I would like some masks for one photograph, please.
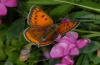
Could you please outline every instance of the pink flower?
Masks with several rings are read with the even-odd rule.
[[[68,64],[64,64],[60,63],[62,64],[54,64],[57,65],[66,65]]]
[[[66,56],[64,57],[63,57],[61,62],[64,64],[71,65],[75,64],[74,63],[74,61],[70,56]]]
[[[57,65],[66,65],[68,64],[64,64],[60,63],[62,64],[54,64]]]
[[[62,58],[61,63],[57,64],[54,65],[74,65],[74,61],[70,56],[66,56]]]
[[[61,23],[66,22],[70,22],[70,19],[68,18],[63,18],[61,22]]]
[[[4,4],[2,3],[0,3],[0,16],[2,16],[6,15],[7,11],[7,10]]]
[[[0,3],[0,16],[3,16],[7,14],[7,10],[6,6],[9,7],[13,7],[17,6],[17,1],[15,0],[1,0]]]
[[[58,37],[54,40],[58,43],[56,44],[52,47],[52,48],[50,52],[51,57],[54,58],[61,58],[62,56],[62,60],[61,63],[57,64],[54,65],[74,65],[74,60],[70,57],[73,55],[78,55],[79,53],[79,52],[78,48],[82,48],[83,47],[88,43],[90,43],[90,39],[85,38],[83,39],[78,39],[78,33],[76,32],[70,31],[66,33],[65,36],[61,36],[59,33]],[[65,22],[70,22],[70,19],[64,18],[62,19],[62,23]]]
[[[59,57],[62,57],[67,55],[76,55],[79,54],[79,52],[78,49],[76,48],[76,43],[75,42],[76,42],[76,38],[78,37],[78,34],[76,34],[76,32],[68,32],[64,37],[61,38],[59,38],[59,42],[58,42],[59,43],[53,46],[53,48],[51,50],[50,54],[52,58],[59,58]],[[68,36],[68,33],[71,37]],[[70,34],[69,33],[70,33]]]
[[[85,39],[80,39],[76,41],[76,44],[78,48],[82,48],[88,43],[90,43],[90,39],[84,38]]]
[[[81,48],[84,47],[87,43],[90,43],[90,39],[85,38],[85,39],[80,39],[78,40],[78,33],[77,32],[72,32],[72,31],[70,31],[68,33],[66,33],[66,35],[64,36],[63,37],[59,36],[57,38],[55,41],[57,41],[58,43],[53,46],[50,52],[50,54],[52,58],[60,58],[60,57],[63,57],[62,62],[61,64],[56,64],[56,65],[73,65],[74,62],[71,58],[72,55],[78,55],[79,54],[79,51],[78,48]],[[79,47],[77,48],[77,47]]]
[[[50,53],[50,51],[45,47],[42,48],[44,56],[48,59],[50,59],[51,58]]]
[[[57,38],[55,39],[56,43],[57,41],[58,43],[61,38],[61,35],[59,34]]]
[[[5,6],[9,7],[13,7],[17,6],[17,0],[1,0],[1,4],[2,2]]]

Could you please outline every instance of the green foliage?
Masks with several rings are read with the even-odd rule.
[[[80,49],[80,52],[83,53],[90,53],[95,51],[100,48],[100,44],[98,42],[94,41],[90,42],[92,43],[86,45],[84,48]]]
[[[55,8],[49,13],[51,16],[55,16],[55,17],[59,16],[60,17],[64,16],[65,12],[66,14],[75,6],[68,4],[62,4],[60,5]]]
[[[15,8],[8,8],[7,7],[8,11],[7,15],[2,18],[1,16],[3,22],[4,23],[0,24],[0,65],[40,65],[41,62],[42,64],[43,65],[55,65],[56,63],[60,63],[59,59],[44,59],[44,55],[43,54],[41,46],[39,49],[37,46],[32,46],[29,58],[25,61],[21,61],[19,60],[20,52],[24,47],[26,45],[30,43],[26,41],[23,35],[23,33],[24,29],[28,27],[26,23],[28,13],[30,10],[31,6],[37,5],[38,6],[44,10],[47,14],[53,18],[54,22],[59,23],[63,17],[67,17],[71,19],[72,20],[76,20],[76,19],[80,21],[80,23],[77,29],[74,29],[74,31],[78,32],[80,38],[90,38],[92,42],[86,45],[84,48],[80,49],[80,55],[73,58],[77,60],[75,60],[75,65],[100,65],[100,57],[98,57],[96,52],[100,47],[100,1],[98,0],[19,0],[18,2],[18,6]],[[51,47],[49,46],[47,47],[51,49]]]
[[[96,64],[100,63],[100,60],[99,62],[100,58],[100,57],[96,56],[96,54],[94,53],[89,53],[88,56],[91,61],[95,64]]]

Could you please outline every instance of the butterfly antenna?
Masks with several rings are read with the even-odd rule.
[[[55,17],[53,17],[54,19],[54,23],[57,24],[57,21]]]

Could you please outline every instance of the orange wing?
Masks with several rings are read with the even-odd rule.
[[[26,40],[32,43],[37,45],[41,43],[42,42],[42,38],[44,35],[47,29],[47,27],[43,27],[35,26],[30,26],[32,27],[27,27],[29,28],[25,29],[24,34],[24,38],[25,36]]]
[[[52,21],[51,17],[48,16],[43,10],[36,6],[33,6],[31,9],[28,17],[28,21],[27,21],[29,25],[34,26],[32,25],[44,26],[48,26],[53,24],[53,19]]]
[[[48,27],[34,26],[32,26],[28,28],[24,31],[24,36],[26,39],[28,41],[36,45],[41,46],[45,46],[51,44],[58,35],[57,29],[57,25],[52,25],[54,26]]]
[[[77,26],[79,23],[79,21],[74,21],[72,22],[67,22],[61,23],[58,27],[58,32],[62,35],[76,27],[77,27]]]
[[[36,6],[33,6],[30,11],[28,18],[28,20],[27,21],[30,26],[30,27],[27,28],[24,32],[24,36],[26,39],[28,41],[36,45],[42,46],[50,44],[53,40],[52,39],[52,38],[54,34],[54,32],[51,32],[53,31],[57,31],[56,27],[54,26],[52,25],[54,25],[53,22],[53,21],[43,10]],[[54,29],[55,30],[52,29],[51,28],[52,26]],[[49,30],[53,30],[51,31]]]

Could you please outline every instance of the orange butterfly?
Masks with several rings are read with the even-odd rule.
[[[58,25],[59,24],[54,24],[53,19],[52,21],[51,17],[48,16],[43,10],[36,6],[33,6],[31,9],[29,14],[27,23],[31,26],[29,27],[26,29],[25,28],[24,34],[24,38],[25,36],[26,40],[36,45],[41,46],[45,46],[51,44],[59,34],[63,35],[70,30],[77,26],[79,22],[77,21],[69,22],[65,22]]]

